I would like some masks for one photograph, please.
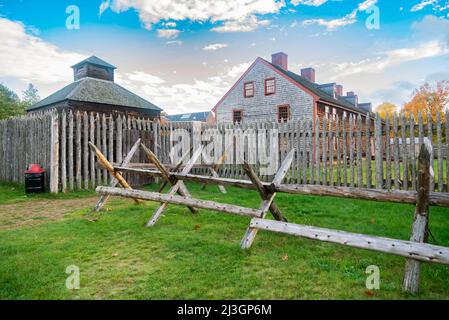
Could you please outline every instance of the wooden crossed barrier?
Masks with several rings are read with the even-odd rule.
[[[88,143],[92,151],[96,156],[101,167],[106,169],[111,174],[112,178],[110,183],[110,187],[114,187],[119,184],[126,189],[133,189],[120,172],[123,171],[131,170],[131,161],[137,150],[141,147],[147,156],[150,162],[158,169],[160,174],[164,180],[159,190],[160,193],[168,183],[173,186],[169,191],[169,193],[178,193],[183,196],[191,196],[181,179],[171,176],[172,172],[178,172],[178,170],[183,167],[181,172],[179,174],[188,174],[195,164],[201,154],[201,152],[194,154],[190,160],[184,167],[183,164],[186,159],[190,154],[190,152],[188,152],[184,155],[179,163],[175,166],[171,172],[166,165],[162,164],[152,151],[143,144],[139,138],[132,147],[121,164],[117,166],[109,162],[104,154],[91,142]],[[92,211],[99,212],[109,199],[109,194],[103,194]],[[166,207],[166,203],[161,205],[155,213],[153,217],[156,220],[151,219],[146,226],[150,226],[155,223]],[[214,168],[209,166],[211,173],[214,177],[219,177]],[[194,213],[197,211],[193,206],[188,208]],[[226,191],[222,185],[220,191],[226,194]],[[137,199],[133,199],[137,204],[142,203]]]
[[[432,149],[430,142],[426,137],[420,149],[419,159],[418,191],[403,191],[303,185],[283,185],[282,183],[293,161],[295,150],[293,149],[287,154],[271,183],[262,182],[247,162],[242,165],[250,181],[225,178],[221,178],[214,174],[208,177],[188,173],[202,153],[203,148],[199,147],[181,172],[167,170],[150,150],[140,144],[150,160],[158,170],[152,170],[128,167],[126,163],[112,168],[107,163],[105,167],[124,188],[106,187],[97,187],[97,192],[104,197],[115,195],[134,199],[155,201],[162,203],[145,226],[151,226],[155,224],[168,203],[188,206],[192,212],[197,208],[250,217],[251,221],[241,241],[241,248],[246,249],[250,248],[259,230],[278,232],[315,240],[330,242],[353,247],[402,256],[408,258],[403,283],[403,291],[417,293],[419,288],[420,262],[431,262],[449,265],[449,248],[426,243],[429,230],[428,223],[429,205],[449,207],[449,193],[429,192],[429,181],[432,175],[430,168],[430,156]],[[416,204],[415,214],[410,241],[400,240],[303,225],[288,222],[274,202],[277,191],[292,194],[319,195],[402,203]],[[184,184],[184,180],[206,184],[229,185],[241,188],[257,190],[261,198],[260,207],[255,209],[192,198]],[[117,173],[123,171],[163,177],[172,187],[167,194],[137,190],[127,187]],[[264,219],[269,211],[277,221]],[[105,157],[98,157],[102,164]]]
[[[125,161],[132,157],[136,150],[132,149],[123,162],[121,166],[113,167],[101,153],[92,143],[89,144],[94,151],[100,163],[103,166],[120,182],[124,189],[114,187],[118,183],[113,181],[109,187],[101,186],[96,188],[101,197],[95,208],[98,211],[104,204],[108,197],[112,195],[141,200],[157,201],[161,203],[145,226],[150,227],[156,223],[169,203],[188,206],[192,213],[196,213],[198,208],[206,209],[243,216],[264,218],[269,210],[276,220],[287,222],[287,220],[282,214],[274,202],[276,194],[272,189],[280,184],[286,175],[293,161],[295,150],[293,149],[289,152],[275,176],[270,186],[264,186],[259,178],[248,164],[245,162],[243,166],[253,185],[258,191],[261,198],[261,203],[258,210],[229,204],[223,204],[211,201],[193,199],[190,194],[182,179],[177,177],[178,174],[183,175],[187,175],[202,154],[206,161],[210,162],[209,157],[203,153],[204,148],[199,146],[180,173],[176,172],[180,167],[179,163],[171,173],[160,161],[154,153],[138,140],[134,146],[140,145],[149,160],[157,169],[156,173],[163,178],[165,182],[172,186],[167,194],[138,190],[133,190],[126,182],[119,172],[124,171],[151,174],[152,170],[138,169],[128,167],[129,161]],[[242,248],[249,248],[254,240],[259,229],[249,226],[242,240],[241,245]],[[216,179],[220,179],[215,168],[211,168],[212,177]],[[223,185],[218,183],[222,192],[226,192]],[[220,165],[224,159],[222,155]],[[203,182],[208,185],[208,180]]]

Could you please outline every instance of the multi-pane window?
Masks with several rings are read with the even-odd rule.
[[[275,78],[268,78],[270,79],[265,79],[265,95],[268,95],[275,94],[276,90],[276,85]]]
[[[325,106],[325,118],[328,119],[329,117],[329,107],[327,106]]]
[[[336,120],[337,115],[337,111],[336,108],[333,108],[332,111],[332,119],[335,120]]]
[[[280,105],[282,106],[278,106],[278,122],[285,122],[289,120],[290,118],[290,106],[288,105]]]
[[[246,98],[250,97],[254,97],[255,87],[254,88],[254,83],[253,81],[251,82],[246,82],[244,85],[244,97]]]
[[[233,110],[233,123],[240,123],[242,122],[243,114],[242,110]]]

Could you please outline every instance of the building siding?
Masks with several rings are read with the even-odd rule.
[[[259,60],[253,67],[237,84],[219,104],[216,109],[216,119],[217,123],[229,123],[233,121],[233,109],[239,109],[243,110],[243,123],[268,121],[273,122],[277,122],[277,106],[286,104],[290,105],[290,120],[306,119],[313,120],[314,100],[312,96],[279,74]],[[265,78],[276,78],[276,93],[268,96],[265,95]],[[255,87],[254,97],[244,98],[244,83],[254,81]]]

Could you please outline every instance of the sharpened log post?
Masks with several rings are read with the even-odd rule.
[[[223,153],[219,160],[214,166],[209,168],[210,172],[212,177],[219,178],[219,176],[217,172],[220,168],[225,158],[225,153]],[[218,187],[221,193],[226,194],[227,192],[224,186],[220,184],[219,183]],[[212,163],[212,161],[208,155],[204,153],[203,154],[203,159],[207,162]],[[206,189],[207,183],[204,183],[201,189],[204,190]]]
[[[96,156],[99,162],[120,184],[123,188],[128,189],[132,189],[130,185],[128,183],[119,172],[115,171],[114,167],[113,166],[107,159],[99,149],[91,142],[89,142],[89,146]],[[140,204],[141,200],[135,199],[134,200],[136,204]]]
[[[226,158],[226,152],[225,150],[217,162],[213,167],[214,168],[210,168],[211,174],[214,177],[219,177],[218,172],[222,166]],[[220,191],[224,194],[228,193],[227,192],[224,186],[222,185],[218,185]],[[203,183],[201,190],[205,190],[207,186],[207,183]]]
[[[287,222],[287,220],[280,211],[274,202],[273,202],[276,195],[274,188],[280,185],[287,173],[290,167],[294,157],[295,149],[291,149],[285,158],[271,183],[270,187],[265,187],[248,163],[244,162],[243,165],[244,170],[256,188],[262,198],[262,202],[259,209],[261,212],[261,218],[264,219],[268,211],[270,211],[275,219],[283,222]],[[250,248],[259,229],[249,226],[247,229],[244,236],[241,241],[241,248],[246,249]]]
[[[51,142],[50,149],[51,147],[50,162],[50,193],[58,193],[59,189],[59,139],[59,125],[58,114],[56,110],[51,111]]]
[[[160,161],[153,152],[142,143],[141,142],[141,146],[148,158],[150,162],[152,162],[160,172],[163,179],[169,183],[173,186],[177,185],[175,192],[182,196],[191,197],[189,192],[182,181],[170,175],[170,173]],[[188,207],[192,213],[196,213],[197,209],[193,207]]]
[[[430,156],[432,152],[432,146],[429,139],[425,138],[423,144],[421,145],[418,160],[418,182],[417,180],[418,189],[417,200],[411,236],[410,241],[421,243],[427,242],[429,229],[428,225],[430,181],[431,177],[430,168]],[[406,263],[405,272],[403,282],[403,291],[413,294],[417,294],[419,290],[420,271],[421,267],[419,261],[414,259],[408,259]]]
[[[134,144],[129,152],[121,164],[122,167],[125,167],[131,162],[132,158],[136,152],[141,142],[141,141],[140,137]],[[102,195],[96,205],[93,211],[98,212],[99,212],[101,208],[105,205],[109,198],[109,195]],[[118,181],[115,177],[111,180],[110,187],[115,187],[118,183]]]
[[[264,200],[268,199],[273,192],[269,191],[267,187],[263,185],[261,181],[252,168],[248,163],[244,162],[243,164],[243,168],[245,172],[248,176],[251,181],[255,186],[261,197],[263,201]],[[270,211],[275,219],[279,221],[282,221],[287,222],[287,220],[283,215],[278,208],[276,204],[272,203],[270,206]]]
[[[189,161],[186,165],[181,172],[181,174],[188,174],[202,153],[203,147],[199,147],[193,154]],[[167,202],[162,202],[160,206],[156,210],[153,214],[149,221],[145,225],[146,227],[150,227],[154,225],[158,220],[161,215],[167,206]],[[179,192],[182,185],[185,189],[185,194],[187,194],[186,198],[190,198],[190,194],[184,185],[182,180],[177,180],[172,186],[167,195],[172,196]],[[188,206],[190,210],[194,213],[197,211],[193,206]],[[168,183],[171,183],[170,179]],[[157,161],[159,159],[155,158]],[[193,212],[192,210],[193,207]]]
[[[173,173],[177,173],[182,166],[185,160],[189,157],[191,152],[192,152],[193,148],[194,147],[191,147],[189,152],[185,153],[179,162],[171,172]],[[168,183],[167,180],[164,180],[159,189],[158,192],[162,192],[165,187],[166,187]]]

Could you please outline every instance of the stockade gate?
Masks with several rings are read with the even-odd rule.
[[[241,159],[251,163],[251,159],[270,152],[270,148],[278,150],[279,164],[284,160],[289,150],[295,148],[294,158],[285,179],[289,183],[328,186],[345,186],[357,188],[372,188],[390,190],[416,190],[417,172],[416,162],[419,146],[427,136],[433,146],[429,161],[435,176],[430,179],[430,191],[449,192],[449,120],[449,111],[444,115],[437,114],[434,120],[430,114],[415,118],[396,115],[384,121],[368,117],[364,120],[359,116],[346,119],[331,118],[316,122],[302,121],[291,123],[253,123],[240,125],[224,124],[213,126],[196,123],[171,123],[164,125],[149,119],[91,113],[56,112],[52,111],[0,121],[0,160],[3,165],[0,169],[0,181],[18,183],[24,183],[23,172],[29,163],[39,163],[47,172],[48,185],[51,192],[69,191],[81,189],[91,189],[110,182],[106,171],[94,165],[94,153],[87,147],[90,140],[113,162],[120,163],[139,137],[164,164],[175,162],[173,157],[180,144],[177,140],[186,141],[180,154],[195,149],[198,142],[197,136],[214,139],[214,135],[222,137],[213,142],[208,153],[216,163],[220,154],[227,153],[225,161],[218,171],[220,177],[240,179],[246,176]],[[267,134],[268,130],[277,130],[275,148],[268,144],[263,147],[258,143],[258,138]],[[254,169],[264,183],[272,180],[274,172],[266,174],[261,170],[262,164],[255,162]],[[127,179],[135,186],[149,182],[148,178],[128,173]],[[138,149],[131,162],[143,162],[144,156]],[[225,135],[235,135],[231,148],[224,143]],[[208,168],[194,168],[192,172],[209,174]]]

